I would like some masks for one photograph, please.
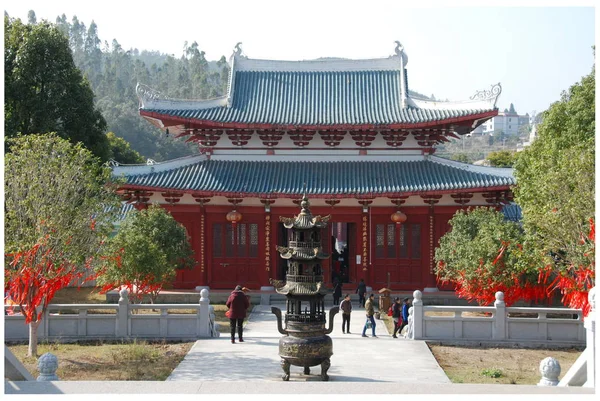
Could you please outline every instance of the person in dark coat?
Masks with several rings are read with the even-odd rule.
[[[334,283],[333,302],[334,306],[339,304],[341,296],[342,296],[342,288],[343,284],[338,280]]]
[[[231,342],[235,344],[235,329],[237,324],[239,342],[243,342],[243,321],[246,316],[246,312],[249,307],[249,301],[247,296],[242,290],[242,286],[237,285],[228,298],[225,305],[229,308],[229,313],[231,336]]]
[[[359,284],[358,285],[356,292],[359,296],[359,306],[360,306],[364,307],[365,305],[366,283],[365,285],[364,279],[361,279]]]
[[[392,307],[392,316],[394,323],[394,327],[393,338],[397,338],[397,333],[399,330],[400,324],[399,326],[399,321],[401,316],[402,310],[402,305],[399,297],[395,297],[394,303]]]
[[[403,328],[408,324],[409,310],[411,306],[410,304],[410,300],[409,298],[405,298],[403,299],[402,312],[402,318],[403,320],[398,330],[399,333],[401,333]]]
[[[351,334],[350,329],[350,321],[352,306],[349,294],[346,294],[343,300],[340,305],[340,309],[342,312],[342,331],[345,335],[345,333]]]

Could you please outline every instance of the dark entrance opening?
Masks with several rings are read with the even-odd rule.
[[[343,283],[349,283],[353,281],[354,259],[356,254],[355,247],[355,224],[343,222],[332,222],[328,228],[329,234],[328,236],[329,240],[327,252],[331,255],[329,269],[331,284],[337,279]]]
[[[329,283],[333,283],[336,278],[343,283],[354,283],[354,276],[356,252],[356,227],[355,223],[333,222],[327,228],[323,229],[322,236],[322,241],[323,251],[331,255],[328,260],[324,260],[322,264],[325,282]],[[283,223],[279,223],[277,233],[277,245],[288,246],[289,237],[288,236],[291,231],[284,229]],[[276,278],[283,281],[288,268],[286,259],[278,258],[277,267]]]

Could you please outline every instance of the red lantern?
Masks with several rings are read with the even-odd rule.
[[[399,210],[397,211],[391,215],[391,220],[398,225],[403,223],[407,220],[407,216],[402,212]]]
[[[226,219],[233,224],[235,224],[242,220],[242,214],[234,209],[234,210],[228,213],[227,212]]]

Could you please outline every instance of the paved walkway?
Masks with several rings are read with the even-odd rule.
[[[330,336],[333,340],[333,355],[328,373],[332,382],[394,382],[406,384],[415,383],[446,384],[451,383],[423,341],[415,341],[402,338],[394,339],[388,333],[383,321],[376,320],[376,338],[370,337],[371,329],[367,331],[368,338],[361,337],[362,329],[366,319],[364,309],[358,309],[355,305],[351,318],[351,334],[341,334],[341,314],[336,315],[334,319],[334,329]],[[250,315],[244,331],[244,343],[231,344],[228,333],[222,333],[220,338],[198,340],[181,363],[172,373],[167,380],[174,381],[281,381],[282,371],[278,354],[278,342],[281,335],[277,330],[276,318],[270,311],[270,305],[257,305]],[[320,366],[312,367],[310,376],[303,375],[301,367],[291,366],[290,381],[320,381]],[[283,310],[285,305],[274,305]]]

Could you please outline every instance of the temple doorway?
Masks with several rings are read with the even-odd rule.
[[[354,281],[354,277],[356,250],[356,227],[355,223],[341,222],[333,222],[327,227],[329,242],[323,241],[325,249],[331,256],[327,263],[323,266],[328,274],[330,284],[337,280],[343,283],[350,283]]]

